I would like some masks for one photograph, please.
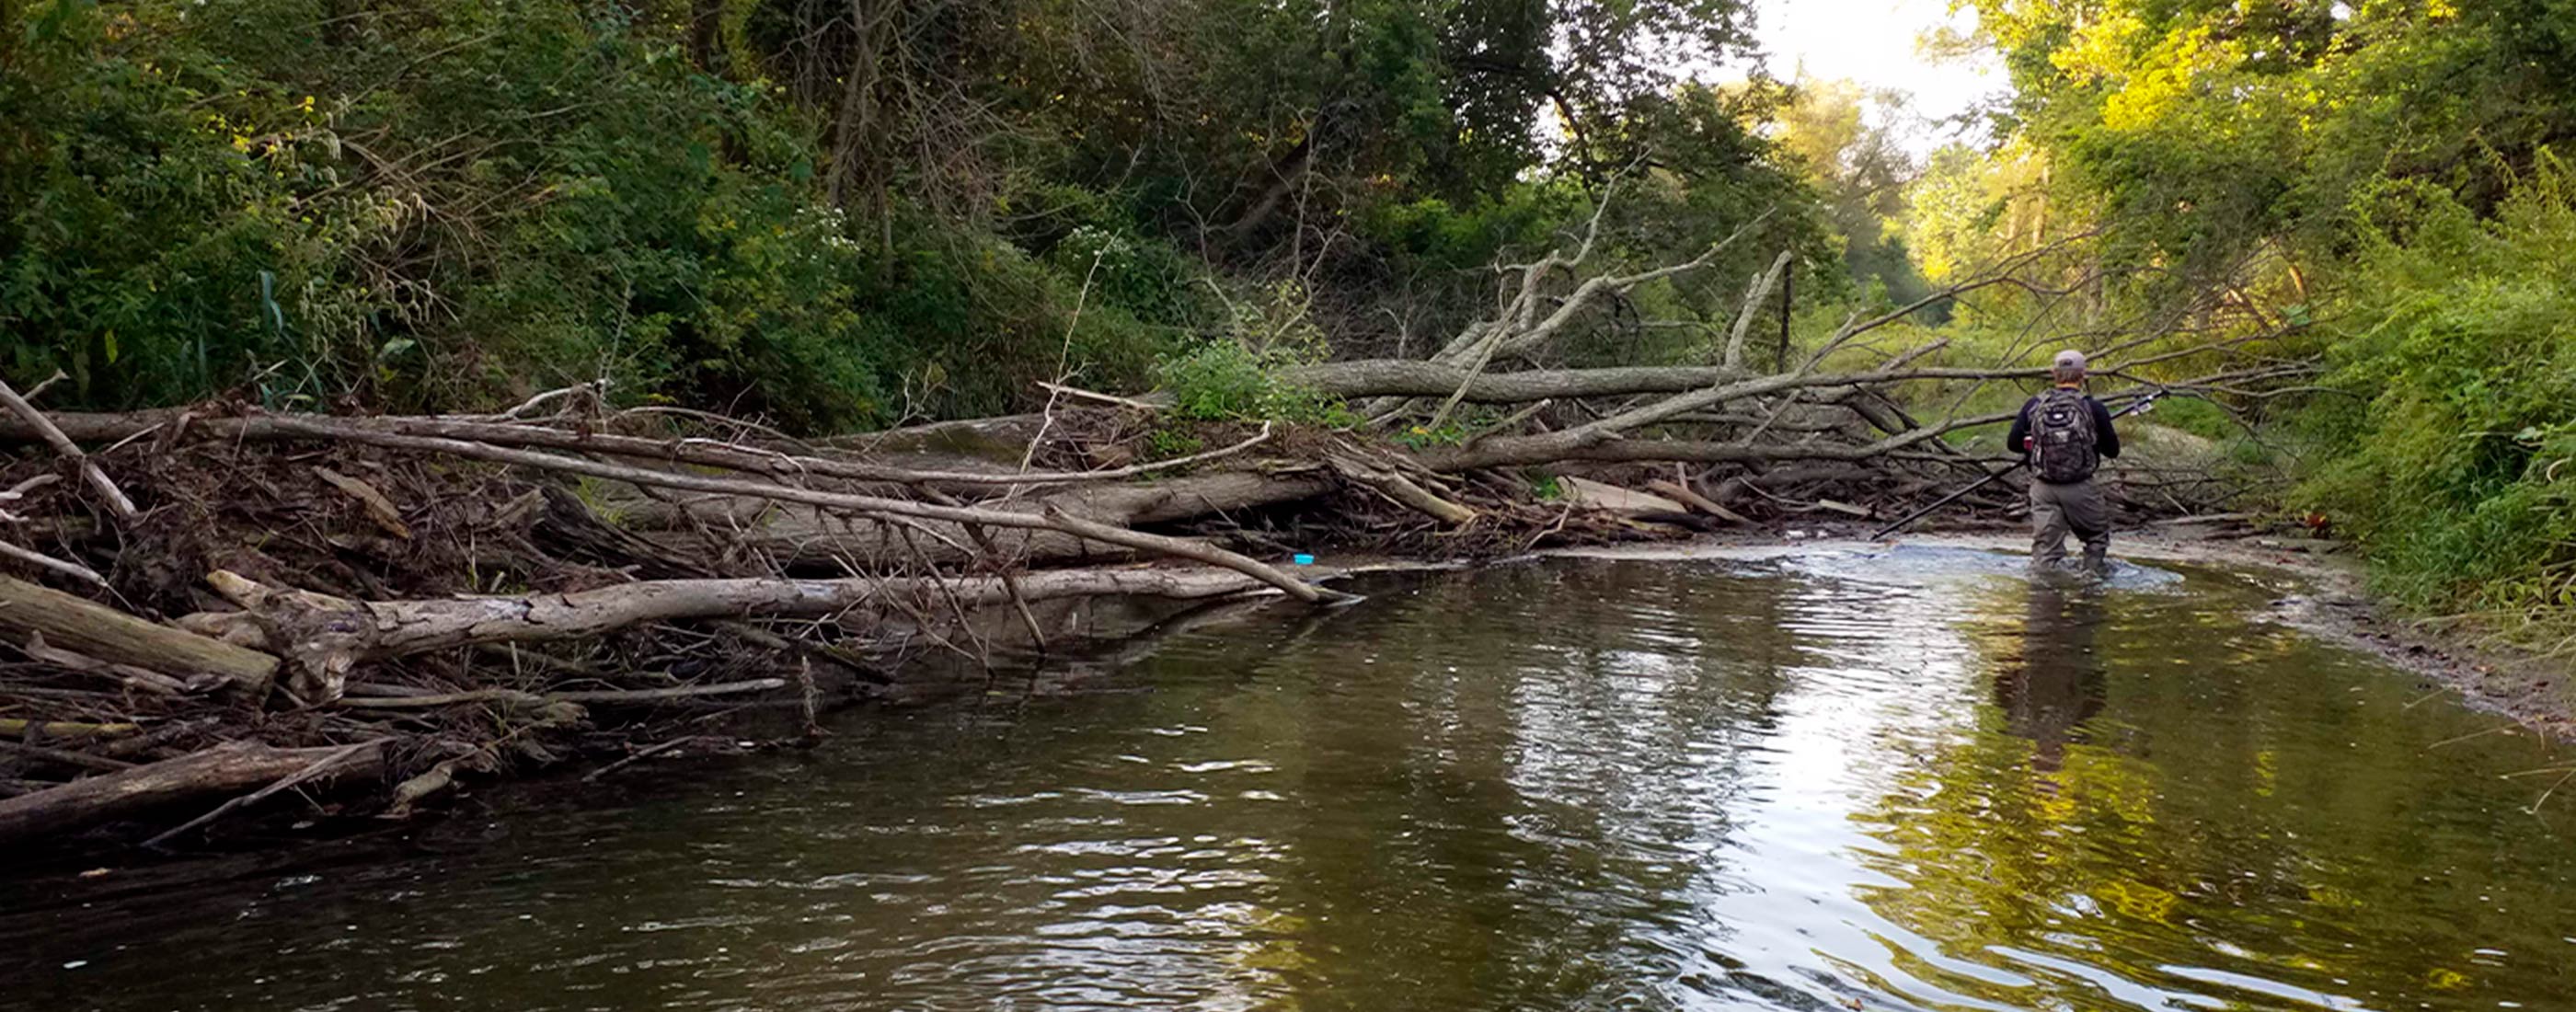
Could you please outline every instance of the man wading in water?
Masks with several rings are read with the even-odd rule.
[[[2066,535],[2071,529],[2084,544],[2083,571],[2098,576],[2107,572],[2110,513],[2107,496],[2093,477],[2101,459],[2117,458],[2122,450],[2108,409],[2081,390],[2087,363],[2082,353],[2071,349],[2058,353],[2052,366],[2054,388],[2028,399],[2011,425],[2006,444],[2026,452],[2035,477],[2030,486],[2031,521],[2035,530],[2031,564],[2035,570],[2053,571],[2064,567]]]

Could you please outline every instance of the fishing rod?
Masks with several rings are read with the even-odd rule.
[[[2025,459],[1988,475],[1929,504],[1882,528],[1870,536],[1869,540],[1879,540],[1963,497],[2011,474],[2028,465],[2029,460]],[[2109,416],[2116,419],[2132,414],[2142,414],[2152,410],[2153,402],[2168,392],[2159,388]]]

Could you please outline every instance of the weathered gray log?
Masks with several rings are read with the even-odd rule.
[[[555,704],[601,705],[640,704],[778,690],[789,684],[782,678],[763,678],[731,682],[631,690],[593,690],[538,693],[506,688],[495,688],[423,695],[351,697],[337,700],[338,707],[361,709],[425,709],[471,703],[502,702],[533,710]]]
[[[382,738],[343,746],[291,773],[287,774],[248,794],[231,799],[209,812],[146,840],[144,848],[155,848],[172,839],[210,824],[235,811],[255,805],[278,793],[315,779],[334,769],[357,761],[360,755],[378,755],[384,743]]]
[[[1097,522],[1129,527],[1172,522],[1314,498],[1339,487],[1333,477],[1319,469],[1277,471],[1246,469],[1180,476],[1148,483],[1081,486],[1034,498],[983,502],[987,509],[1036,514],[1049,508]],[[910,559],[897,532],[877,520],[839,515],[827,510],[742,497],[704,499],[680,506],[644,501],[624,512],[626,523],[656,530],[658,539],[686,538],[699,523],[732,536],[739,532],[780,557],[825,560],[838,556],[882,562]],[[1055,530],[995,527],[988,533],[1001,555],[1027,563],[1079,560],[1116,561],[1134,557],[1133,553]],[[938,521],[918,521],[939,536],[918,543],[921,551],[936,563],[965,561],[973,537],[960,526]]]
[[[1455,526],[1473,521],[1477,515],[1473,510],[1440,497],[1396,471],[1349,455],[1335,454],[1329,458],[1337,473],[1354,482],[1374,489],[1395,502],[1431,517],[1446,525]]]
[[[0,626],[40,634],[50,643],[97,659],[184,677],[204,673],[218,674],[251,693],[264,690],[278,670],[279,660],[274,656],[147,620],[68,594],[0,575]]]
[[[59,835],[148,812],[175,803],[251,790],[291,775],[343,750],[336,747],[281,749],[253,743],[231,742],[172,759],[79,780],[0,801],[0,846]],[[369,749],[335,766],[335,777],[377,776],[382,768],[381,751]]]
[[[1918,445],[1946,429],[1927,428],[1907,436],[1893,437],[1866,444],[1761,444],[1661,439],[1623,439],[1605,436],[1594,441],[1560,438],[1563,434],[1491,440],[1465,447],[1432,448],[1416,453],[1417,459],[1436,470],[1452,473],[1479,468],[1525,466],[1579,461],[1653,463],[1756,463],[1799,460],[1859,462],[1878,458]]]
[[[1655,480],[1646,484],[1647,489],[1675,500],[1697,512],[1713,516],[1738,525],[1749,525],[1751,520],[1703,496],[1687,487],[1671,481]]]
[[[1517,403],[1537,400],[1658,393],[1677,393],[1743,379],[1752,375],[1743,369],[1714,366],[1626,367],[1488,373],[1471,378],[1467,369],[1428,361],[1379,359],[1327,363],[1293,368],[1283,373],[1284,380],[1334,397],[1447,396],[1466,386],[1465,401],[1480,403]]]
[[[334,624],[349,634],[332,648],[345,653],[344,661],[381,659],[476,643],[553,641],[590,638],[641,623],[692,619],[836,614],[891,595],[917,596],[936,593],[969,606],[1008,603],[1011,587],[994,576],[937,580],[924,578],[804,580],[755,578],[646,581],[573,593],[371,602],[338,602],[351,621]],[[1232,569],[1100,569],[1039,571],[1016,577],[1020,593],[1030,601],[1101,594],[1203,599],[1258,590],[1267,583]],[[226,595],[261,609],[310,608],[317,597],[260,587],[235,575],[220,572],[209,577]],[[279,614],[264,624],[291,629],[316,625],[311,617]],[[235,613],[189,617],[202,625]],[[308,663],[328,663],[335,658],[309,658]]]
[[[85,479],[108,503],[112,512],[121,520],[129,520],[138,514],[137,508],[121,489],[81,450],[76,441],[66,434],[4,380],[0,380],[0,402],[66,459],[74,463]]]
[[[1848,463],[1830,463],[1802,462],[1751,474],[1741,474],[1730,477],[1718,485],[1712,497],[1717,503],[1739,503],[1797,486],[1842,482],[1871,482],[1883,478],[1866,468]]]
[[[1325,596],[1307,584],[1262,562],[1225,550],[1174,538],[1121,529],[1051,510],[1035,515],[1021,512],[937,505],[905,499],[832,492],[772,483],[718,478],[683,472],[661,472],[574,457],[447,438],[403,435],[344,425],[318,416],[275,416],[271,422],[285,433],[411,451],[432,453],[672,489],[758,497],[885,519],[899,518],[1005,528],[1053,530],[1091,540],[1208,562],[1241,571],[1311,604]]]
[[[876,484],[1035,485],[1115,481],[1198,464],[1242,452],[1269,439],[1270,429],[1228,446],[1182,457],[1094,471],[1068,472],[1025,472],[999,463],[970,469],[901,467],[839,457],[788,454],[700,439],[674,440],[479,418],[428,416],[341,417],[310,415],[252,414],[237,417],[190,418],[189,431],[199,437],[226,441],[345,438],[359,433],[473,441],[497,446],[557,450],[696,465],[790,479],[817,476]],[[71,440],[99,441],[125,438],[177,419],[173,412],[153,411],[118,414],[66,414],[58,418]],[[0,424],[0,438],[46,437],[47,432],[21,419],[15,424]]]

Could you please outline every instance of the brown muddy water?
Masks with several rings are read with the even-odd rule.
[[[850,715],[815,754],[672,766],[598,785],[546,785],[417,831],[412,841],[318,849],[291,867],[173,888],[50,880],[0,887],[0,1007],[53,1010],[1630,1009],[2544,1009],[2576,1006],[2576,786],[2531,810],[2571,760],[2376,663],[2263,618],[2290,586],[2273,576],[2192,568],[2127,568],[2109,589],[2033,586],[2004,555],[1909,547],[1752,562],[1566,560],[1381,582],[1366,603],[1321,614],[1276,608],[1197,628],[1073,693]]]

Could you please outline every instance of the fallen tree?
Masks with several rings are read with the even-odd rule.
[[[1189,599],[1236,595],[1264,589],[1268,582],[1246,574],[1208,569],[1121,568],[1041,571],[1006,581],[998,577],[853,577],[829,580],[762,578],[642,581],[570,593],[389,601],[354,601],[266,586],[225,570],[211,573],[208,582],[244,610],[193,614],[180,619],[182,626],[221,631],[266,647],[293,641],[294,631],[328,625],[346,631],[329,642],[330,656],[298,658],[304,662],[347,667],[358,661],[382,661],[434,650],[488,643],[540,643],[594,638],[636,625],[695,619],[840,615],[894,598],[915,599],[935,594],[965,606],[995,606],[1017,599],[1030,602],[1099,595],[1144,596]]]
[[[336,775],[350,777],[380,775],[383,761],[373,743],[357,754],[340,747],[284,749],[237,740],[167,760],[90,777],[50,788],[0,800],[0,846],[61,834],[201,798],[248,791],[297,774],[327,759],[338,759]]]
[[[67,593],[0,575],[0,624],[40,637],[58,653],[93,659],[90,663],[127,665],[181,677],[213,675],[254,693],[263,691],[278,669],[278,659],[231,643],[151,622]]]

